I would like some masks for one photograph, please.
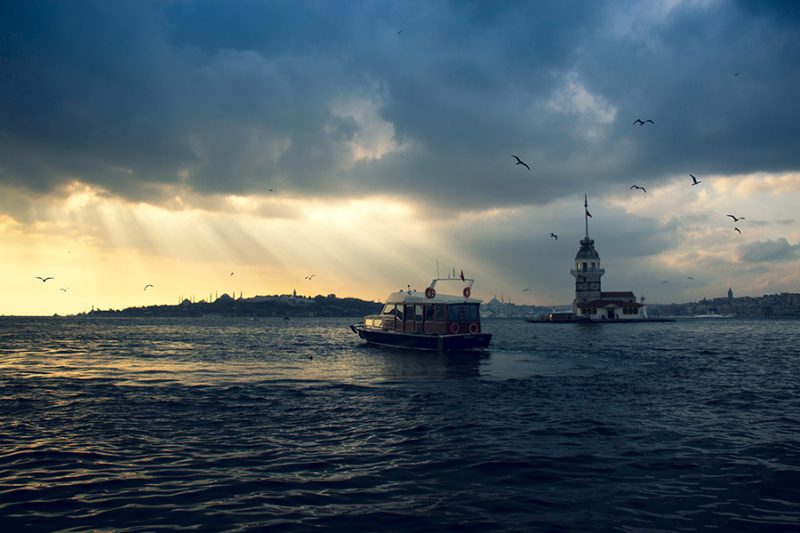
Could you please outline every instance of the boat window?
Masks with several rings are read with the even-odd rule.
[[[448,307],[448,320],[452,322],[457,321],[477,321],[479,318],[478,304],[450,304]]]
[[[425,320],[427,321],[431,321],[435,319],[434,316],[434,308],[437,306],[431,305],[426,305],[425,308]]]
[[[422,322],[423,318],[423,305],[417,304],[415,307],[415,318],[417,322]]]
[[[434,308],[434,316],[435,320],[440,321],[445,321],[446,319],[445,314],[445,310],[446,306],[444,305],[438,305],[438,304],[433,306]]]
[[[403,320],[403,306],[398,304],[395,308],[394,314],[398,319]]]
[[[413,320],[414,318],[414,305],[405,305],[405,319],[408,320]]]
[[[387,315],[394,315],[395,313],[395,309],[396,309],[394,304],[386,304],[382,310],[382,314]]]

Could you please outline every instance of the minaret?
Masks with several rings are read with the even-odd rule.
[[[575,266],[570,273],[576,278],[575,291],[575,298],[573,302],[573,312],[577,315],[581,314],[578,303],[601,300],[601,278],[604,273],[604,269],[600,268],[600,257],[594,247],[594,240],[589,238],[588,219],[591,215],[588,210],[588,198],[585,194],[585,236],[580,242],[580,247],[575,258]]]

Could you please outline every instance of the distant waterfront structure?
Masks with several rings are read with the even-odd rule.
[[[585,236],[580,242],[580,247],[576,255],[574,266],[570,273],[575,277],[575,297],[573,301],[573,314],[577,317],[587,317],[593,320],[633,320],[647,318],[642,298],[642,303],[637,302],[637,298],[632,291],[603,292],[601,286],[601,279],[605,272],[601,266],[600,257],[594,246],[594,240],[589,237],[588,220],[591,215],[588,210],[588,197],[585,195]]]
[[[732,288],[729,287],[727,294],[728,303],[729,305],[732,303],[734,295],[733,294]]]

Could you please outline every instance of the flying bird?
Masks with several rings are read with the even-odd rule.
[[[230,276],[233,276],[234,274],[234,272],[232,272],[231,271]]]
[[[44,277],[36,276],[36,279],[39,279],[44,283],[49,280],[51,279],[55,279],[52,277]]]
[[[532,290],[531,288],[526,288],[522,290],[523,294],[525,292],[528,292]]]
[[[69,288],[60,288],[60,290],[66,293],[67,292]]]
[[[737,227],[734,227],[734,230],[737,232],[741,234],[741,230]]]
[[[145,292],[148,288],[153,287],[155,287],[151,284],[146,284],[148,285],[145,285],[144,290]]]
[[[647,123],[650,123],[654,125],[654,121],[650,119],[647,119],[643,121],[641,119],[637,118],[632,124],[636,125],[637,124],[641,126],[642,126]]]
[[[529,165],[523,161],[517,156],[513,154],[510,155],[516,159],[516,163],[517,165],[521,165],[525,167],[530,171],[531,171],[531,169]]]
[[[550,237],[554,238],[556,241],[558,238],[559,237],[555,234],[551,232],[550,235]]]
[[[701,181],[697,179],[692,173],[689,174],[692,179],[693,183],[692,184],[693,186],[698,184],[702,182]]]
[[[736,222],[739,220],[743,220],[746,218],[744,217],[737,217],[731,214],[729,214],[725,215],[733,219],[734,222]]]
[[[304,279],[311,280],[314,276],[315,278],[315,274],[311,274],[313,275],[307,276],[306,275]]]
[[[645,188],[646,187],[639,186],[634,184],[634,185],[631,186],[630,189],[637,189],[641,190],[645,193],[647,192]]]
[[[688,279],[693,280],[695,279],[691,276],[688,276]]]

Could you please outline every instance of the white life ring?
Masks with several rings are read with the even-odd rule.
[[[460,330],[460,327],[458,323],[454,322],[450,324],[449,329],[450,333],[453,334],[458,334]]]
[[[430,299],[435,298],[436,294],[435,288],[431,287],[427,287],[425,291],[425,296]]]
[[[470,287],[464,287],[463,292],[463,294],[465,298],[469,298],[471,294],[471,290]]]
[[[469,325],[469,332],[474,335],[478,333],[480,329],[477,323],[475,322],[474,322]]]

